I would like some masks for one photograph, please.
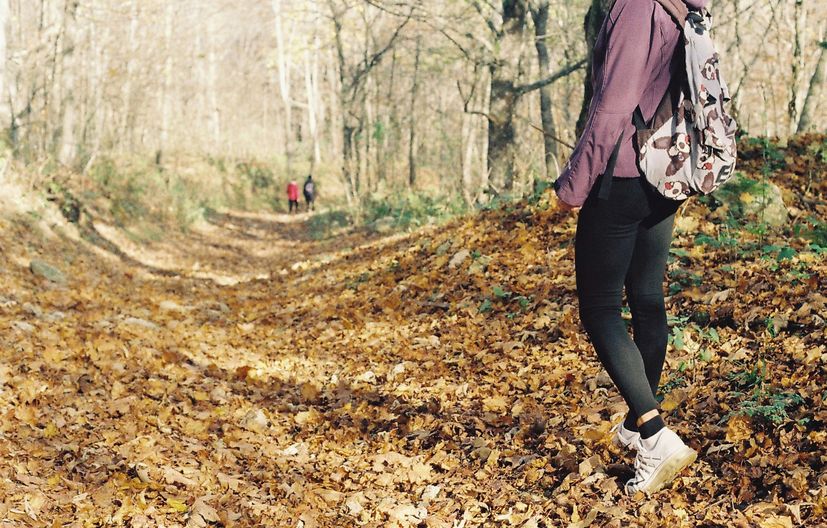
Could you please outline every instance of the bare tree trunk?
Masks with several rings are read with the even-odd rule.
[[[520,94],[517,93],[516,84],[522,73],[522,46],[527,13],[527,2],[506,0],[502,4],[502,24],[494,33],[496,55],[489,65],[490,79],[490,97],[488,113],[488,167],[491,180],[506,191],[512,191],[514,184],[514,173],[516,152],[515,143],[516,134],[514,121],[516,108]],[[488,19],[489,27],[497,28],[494,19]]]
[[[118,140],[125,145],[127,150],[131,150],[133,143],[134,114],[132,110],[133,106],[133,86],[135,74],[135,67],[137,52],[137,36],[139,17],[138,0],[131,0],[130,6],[130,26],[128,40],[128,48],[129,52],[127,60],[126,77],[122,91],[122,121]]]
[[[218,29],[215,22],[216,17],[212,15],[209,19],[207,35],[208,61],[208,75],[207,90],[209,102],[209,126],[211,141],[211,149],[218,150],[221,146],[221,119],[220,108],[218,98],[218,91],[216,85],[218,77],[218,60],[216,50],[216,46],[213,35],[217,33]]]
[[[796,131],[802,133],[811,130],[814,124],[812,119],[814,110],[819,107],[819,103],[822,95],[825,82],[825,74],[827,71],[827,40],[825,40],[825,33],[822,27],[819,57],[815,70],[811,78]]]
[[[89,142],[91,146],[88,159],[83,169],[84,173],[93,165],[101,149],[104,137],[106,121],[106,110],[104,98],[105,74],[108,68],[108,51],[103,44],[109,32],[107,28],[102,31],[93,24],[90,28],[94,62],[94,82],[92,86],[94,99],[92,115],[94,119],[94,125],[92,129],[93,138]]]
[[[374,113],[374,107],[373,102],[375,98],[371,96],[371,92],[375,92],[374,88],[376,83],[372,75],[366,80],[365,94],[362,103],[363,110],[361,113],[365,118],[367,125],[367,133],[362,136],[364,139],[361,143],[363,147],[362,164],[362,168],[360,172],[364,177],[365,183],[364,188],[368,190],[372,190],[372,161],[373,157],[372,152],[375,150],[374,145],[376,141],[376,127],[377,119]]]
[[[172,86],[173,62],[172,44],[174,13],[174,2],[167,2],[165,10],[164,28],[166,56],[163,71],[163,87],[161,97],[161,122],[160,139],[156,153],[156,164],[160,166],[163,160],[162,159],[168,148],[169,138],[169,129],[171,120],[172,104]]]
[[[586,74],[584,80],[584,95],[582,104],[576,127],[576,134],[579,138],[584,128],[588,117],[589,108],[593,94],[592,79],[592,55],[591,51],[594,47],[597,37],[612,4],[614,0],[592,0],[591,5],[584,19],[584,32],[588,53]]]
[[[464,152],[461,156],[462,175],[460,187],[464,201],[469,205],[474,201],[470,191],[473,185],[473,173],[474,155],[476,143],[476,136],[478,124],[476,116],[464,114],[462,124],[462,139],[464,143]]]
[[[515,156],[515,134],[514,120],[517,98],[512,79],[502,78],[503,72],[501,68],[491,67],[491,85],[488,118],[488,165],[491,181],[496,185],[501,185],[504,190],[509,191],[513,189]]]
[[[382,121],[381,140],[381,147],[377,152],[377,175],[379,181],[386,181],[388,173],[388,166],[396,152],[395,145],[396,145],[397,127],[398,120],[397,115],[397,109],[394,103],[394,93],[397,74],[397,51],[395,48],[392,53],[388,85],[384,100],[385,107],[388,111],[387,122]],[[377,86],[377,105],[379,102],[379,91]]]
[[[798,100],[798,95],[800,78],[803,67],[802,40],[804,37],[806,13],[803,0],[795,0],[794,7],[794,28],[793,57],[791,63],[791,75],[789,89],[788,116],[789,116],[789,129],[792,133],[796,128],[799,117]]]
[[[5,124],[10,122],[11,116],[10,99],[7,95],[5,81],[6,59],[6,45],[7,41],[6,34],[7,27],[9,20],[9,9],[8,0],[0,0],[0,121],[5,128]],[[0,145],[1,148],[6,146]]]
[[[286,168],[288,176],[292,174],[291,166],[292,162],[291,139],[292,133],[292,106],[290,96],[290,66],[289,59],[285,51],[284,33],[282,19],[282,9],[281,0],[272,0],[272,4],[275,15],[275,29],[277,45],[277,61],[278,67],[280,92],[285,111],[284,128],[284,146],[287,166]]]
[[[201,8],[198,13],[198,26],[195,32],[194,55],[192,60],[194,73],[197,77],[199,85],[206,87],[206,90],[199,90],[195,95],[195,101],[194,120],[199,127],[209,123],[209,96],[206,92],[210,91],[210,84],[208,68],[206,57],[207,53],[205,46],[205,41],[209,41],[209,26],[206,21],[211,15],[208,11]],[[268,108],[269,98],[265,99],[265,115]],[[200,148],[205,148],[208,146],[201,143]]]
[[[76,120],[78,100],[76,96],[76,85],[78,70],[78,55],[76,45],[78,41],[76,15],[78,5],[71,0],[67,0],[64,7],[63,18],[62,76],[63,91],[61,101],[61,117],[60,138],[58,154],[58,160],[62,165],[72,166],[76,160],[78,147],[76,137]]]
[[[550,169],[557,155],[557,145],[553,138],[556,134],[555,126],[552,112],[551,93],[551,85],[539,88],[540,105],[544,144],[544,165],[546,178],[550,178]],[[535,36],[535,46],[537,51],[540,75],[545,76],[551,74],[548,49],[546,45],[549,8],[549,0],[541,0],[532,10],[532,17],[534,22]]]
[[[323,75],[323,70],[320,64],[320,43],[318,35],[314,35],[313,48],[312,79],[312,86],[314,97],[314,106],[316,114],[317,128],[314,140],[314,166],[320,163],[322,159],[321,147],[322,143],[322,131],[327,119],[327,110],[325,105],[321,82]]]
[[[419,86],[419,73],[421,46],[421,37],[417,37],[415,52],[414,73],[413,82],[411,90],[410,115],[410,126],[408,148],[408,163],[409,169],[408,180],[408,184],[411,189],[415,188],[417,167],[416,166],[416,121],[415,117],[416,113],[416,103]]]
[[[315,45],[312,51],[305,52],[305,86],[307,105],[307,112],[308,126],[310,133],[312,143],[311,174],[316,164],[320,161],[320,156],[318,130],[317,103],[318,102],[317,89],[318,65],[317,57],[318,51]]]

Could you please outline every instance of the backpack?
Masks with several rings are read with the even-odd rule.
[[[314,192],[314,183],[311,181],[306,181],[304,185],[304,194],[312,196]]]
[[[657,0],[683,28],[684,49],[686,61],[686,78],[679,76],[680,82],[673,82],[661,101],[651,121],[646,123],[638,106],[632,117],[636,130],[639,168],[651,184],[664,196],[677,200],[683,200],[694,194],[708,194],[717,189],[733,175],[736,161],[736,122],[728,113],[730,94],[718,68],[719,58],[709,34],[712,24],[712,18],[708,11],[689,11],[681,0]]]

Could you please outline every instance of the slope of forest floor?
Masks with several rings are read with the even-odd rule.
[[[661,395],[666,419],[701,455],[669,488],[649,497],[627,497],[621,492],[633,459],[610,444],[609,428],[622,418],[626,407],[600,367],[577,319],[573,266],[574,217],[550,211],[541,203],[517,203],[415,232],[384,237],[353,230],[320,241],[309,235],[308,217],[224,212],[184,234],[169,232],[160,242],[138,244],[119,230],[97,223],[94,236],[72,237],[69,229],[37,230],[25,216],[0,220],[0,489],[1,526],[299,526],[303,527],[642,526],[822,526],[827,508],[826,251],[814,241],[827,216],[823,159],[801,161],[793,150],[772,179],[784,188],[794,217],[784,229],[726,224],[724,212],[694,200],[681,212],[669,267],[670,346]],[[57,267],[63,274],[44,273],[40,260]]]

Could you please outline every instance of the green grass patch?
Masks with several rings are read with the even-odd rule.
[[[469,211],[461,196],[452,196],[436,195],[419,192],[403,192],[386,196],[373,195],[364,199],[361,205],[361,221],[368,225],[380,223],[387,223],[390,227],[404,229],[442,222]]]

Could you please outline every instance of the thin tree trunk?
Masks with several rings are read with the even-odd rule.
[[[215,21],[216,17],[212,15],[209,19],[207,35],[208,61],[208,79],[207,90],[209,102],[209,126],[211,141],[211,149],[218,150],[221,146],[221,118],[217,87],[218,73],[218,60],[214,35],[219,31]]]
[[[122,92],[122,122],[119,137],[119,141],[125,144],[127,150],[131,150],[133,146],[133,128],[135,124],[134,115],[132,110],[133,106],[132,96],[133,86],[135,71],[135,67],[137,51],[137,38],[139,11],[138,8],[138,0],[131,0],[130,15],[130,25],[128,41],[128,47],[129,53],[127,61],[126,76]]]
[[[352,102],[349,97],[349,89],[346,78],[347,66],[342,33],[343,29],[342,20],[343,12],[337,9],[333,0],[328,0],[334,29],[336,52],[338,107],[341,117],[342,147],[342,175],[345,185],[347,199],[350,205],[358,195],[358,175],[357,148],[355,141],[358,127],[352,114]]]
[[[552,110],[551,86],[547,85],[539,89],[542,126],[544,132],[543,136],[544,142],[544,165],[546,178],[550,178],[550,170],[557,155],[557,145],[553,138],[556,133]],[[549,0],[542,0],[532,10],[535,32],[535,46],[537,50],[540,77],[551,74],[548,49],[546,45],[549,8]]]
[[[205,92],[209,92],[210,86],[208,69],[206,57],[205,41],[209,41],[209,28],[207,20],[212,15],[202,7],[198,13],[198,26],[195,32],[194,55],[192,60],[194,73],[197,77],[200,86],[206,87],[206,90],[198,90],[195,95],[194,122],[200,127],[205,127],[209,129],[210,120],[209,113],[209,96]],[[268,108],[270,98],[265,98],[265,114]],[[208,145],[203,143],[199,146],[204,149],[208,149]]]
[[[68,84],[60,81],[69,60],[65,52],[72,47],[65,44],[68,37],[66,33],[66,9],[60,9],[60,2],[45,2],[43,17],[44,34],[49,35],[45,28],[56,27],[60,28],[54,39],[54,43],[49,42],[52,52],[52,57],[46,63],[43,73],[42,86],[43,110],[41,116],[39,128],[40,142],[39,149],[40,153],[52,155],[59,159],[62,150],[64,115],[65,105],[63,104]],[[50,69],[47,64],[52,64]]]
[[[387,124],[382,120],[381,148],[377,153],[377,168],[379,181],[387,181],[388,167],[395,152],[396,140],[397,110],[394,101],[394,93],[397,75],[397,52],[395,48],[392,54],[388,85],[386,95],[384,99],[384,106],[388,111]],[[379,94],[377,88],[377,103],[379,103]]]
[[[314,166],[318,165],[322,159],[321,151],[322,135],[322,130],[326,121],[326,110],[322,91],[321,82],[322,73],[320,65],[320,44],[318,35],[314,35],[313,48],[312,79],[312,90],[314,98],[314,105],[316,116],[317,127],[314,139]]]
[[[79,60],[76,45],[78,41],[76,15],[78,5],[71,0],[66,0],[63,16],[64,18],[62,62],[62,76],[63,91],[61,101],[61,121],[58,160],[63,165],[70,166],[74,164],[77,156],[76,121],[78,100],[76,91]]]
[[[462,139],[464,143],[464,152],[461,156],[462,176],[460,186],[463,198],[469,206],[474,200],[470,191],[473,184],[473,170],[476,136],[478,124],[478,120],[476,116],[465,114],[463,116],[462,129]]]
[[[172,104],[171,97],[172,99],[173,48],[172,44],[174,13],[174,3],[170,2],[166,4],[165,13],[165,23],[164,27],[165,49],[166,56],[163,71],[163,87],[161,97],[161,123],[160,140],[156,154],[156,164],[160,166],[169,146],[169,129],[171,121]]]
[[[277,61],[278,67],[280,92],[285,111],[284,128],[284,146],[287,166],[286,169],[288,175],[292,175],[292,153],[291,148],[292,126],[292,106],[290,96],[290,66],[289,59],[285,51],[285,43],[282,18],[282,7],[281,0],[272,0],[272,4],[275,15],[275,29],[277,45]]]
[[[314,47],[313,51],[305,52],[305,85],[307,105],[307,112],[308,126],[311,138],[313,154],[311,160],[311,174],[320,157],[318,134],[318,128],[317,105],[318,97],[316,91],[316,77],[318,76],[317,65],[317,49]]]
[[[796,132],[801,133],[811,130],[817,124],[813,122],[813,113],[815,109],[819,107],[825,81],[825,75],[827,72],[827,40],[825,40],[825,33],[822,27],[819,57],[815,70],[811,78],[798,123]]]
[[[409,187],[413,189],[416,183],[416,175],[417,171],[416,162],[416,103],[419,86],[419,75],[421,44],[421,37],[417,37],[415,52],[414,73],[411,91],[410,114],[410,126],[408,148],[408,164],[409,168],[408,181]]]
[[[361,175],[364,175],[365,183],[364,188],[370,191],[372,188],[372,154],[376,137],[376,119],[374,115],[373,97],[371,97],[372,87],[376,84],[371,75],[366,81],[364,98],[362,100],[363,111],[361,113],[365,118],[367,125],[366,129],[367,133],[362,136],[365,139],[361,142],[363,146],[362,165]]]
[[[805,20],[806,18],[806,11],[803,0],[795,0],[794,7],[794,26],[793,57],[791,63],[791,75],[789,89],[788,116],[789,116],[789,130],[792,131],[796,129],[799,116],[798,95],[801,72],[803,65],[802,42],[806,28]]]
[[[106,111],[104,98],[105,74],[108,67],[108,51],[102,43],[110,32],[104,28],[102,36],[94,23],[90,29],[93,50],[95,78],[92,86],[94,91],[94,108],[92,113],[94,118],[93,137],[91,144],[90,154],[83,170],[84,173],[93,165],[101,149],[105,132],[106,118]]]
[[[5,89],[6,49],[7,38],[6,37],[7,24],[9,23],[9,9],[8,0],[0,0],[0,123],[8,123],[11,119],[11,111],[10,98],[7,94]],[[0,174],[1,179],[3,174]]]

